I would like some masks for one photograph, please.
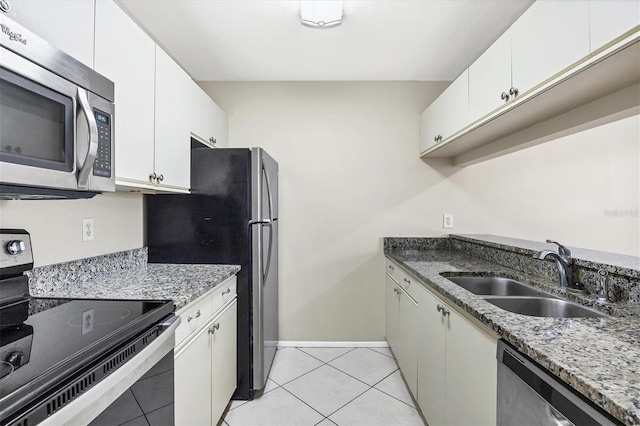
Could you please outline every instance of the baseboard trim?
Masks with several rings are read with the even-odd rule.
[[[380,348],[385,347],[389,347],[389,343],[386,341],[278,341],[278,347],[322,347],[326,348],[343,347],[376,347]]]

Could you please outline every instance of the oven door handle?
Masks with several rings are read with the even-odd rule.
[[[181,321],[180,317],[173,316],[158,325],[164,330],[161,334],[140,352],[112,373],[69,404],[69,406],[61,409],[41,422],[40,425],[51,426],[66,424],[88,424],[108,407],[156,364],[167,354],[175,348],[175,332]]]
[[[87,123],[89,132],[88,145],[87,153],[83,163],[79,165],[78,184],[78,189],[87,189],[90,174],[93,168],[98,149],[98,130],[96,121],[88,99],[88,95],[86,90],[78,87],[77,98]],[[76,141],[76,149],[77,151],[79,141]]]

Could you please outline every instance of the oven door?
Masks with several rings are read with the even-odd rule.
[[[180,323],[180,318],[173,316],[159,325],[165,330],[141,351],[114,371],[108,376],[69,404],[44,420],[40,425],[106,425],[113,426],[125,424],[147,424],[159,426],[174,426],[174,359],[175,331]]]
[[[113,104],[6,49],[0,48],[0,159],[2,171],[0,184],[82,191],[114,190],[111,185],[103,186],[114,178],[111,172],[112,143],[111,128],[105,133],[105,124],[112,126]],[[108,172],[100,171],[96,177],[92,172],[102,137],[102,151],[106,151]],[[96,116],[101,120],[101,128],[96,121]],[[103,163],[98,162],[102,169]]]

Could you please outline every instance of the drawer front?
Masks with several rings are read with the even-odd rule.
[[[235,275],[221,284],[220,284],[212,294],[212,306],[213,312],[215,312],[222,308],[224,304],[236,297],[236,284],[237,280]]]
[[[176,346],[200,326],[206,322],[208,318],[212,315],[214,311],[212,303],[214,293],[207,293],[185,307],[180,313],[181,323],[176,331],[175,340]]]
[[[397,281],[401,271],[400,267],[392,261],[387,258],[386,260],[385,258],[385,272]]]

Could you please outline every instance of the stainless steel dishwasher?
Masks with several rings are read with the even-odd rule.
[[[497,425],[502,426],[541,426],[545,425],[560,426],[617,425],[622,424],[585,399],[535,363],[504,342],[499,340],[497,354],[498,366]]]

